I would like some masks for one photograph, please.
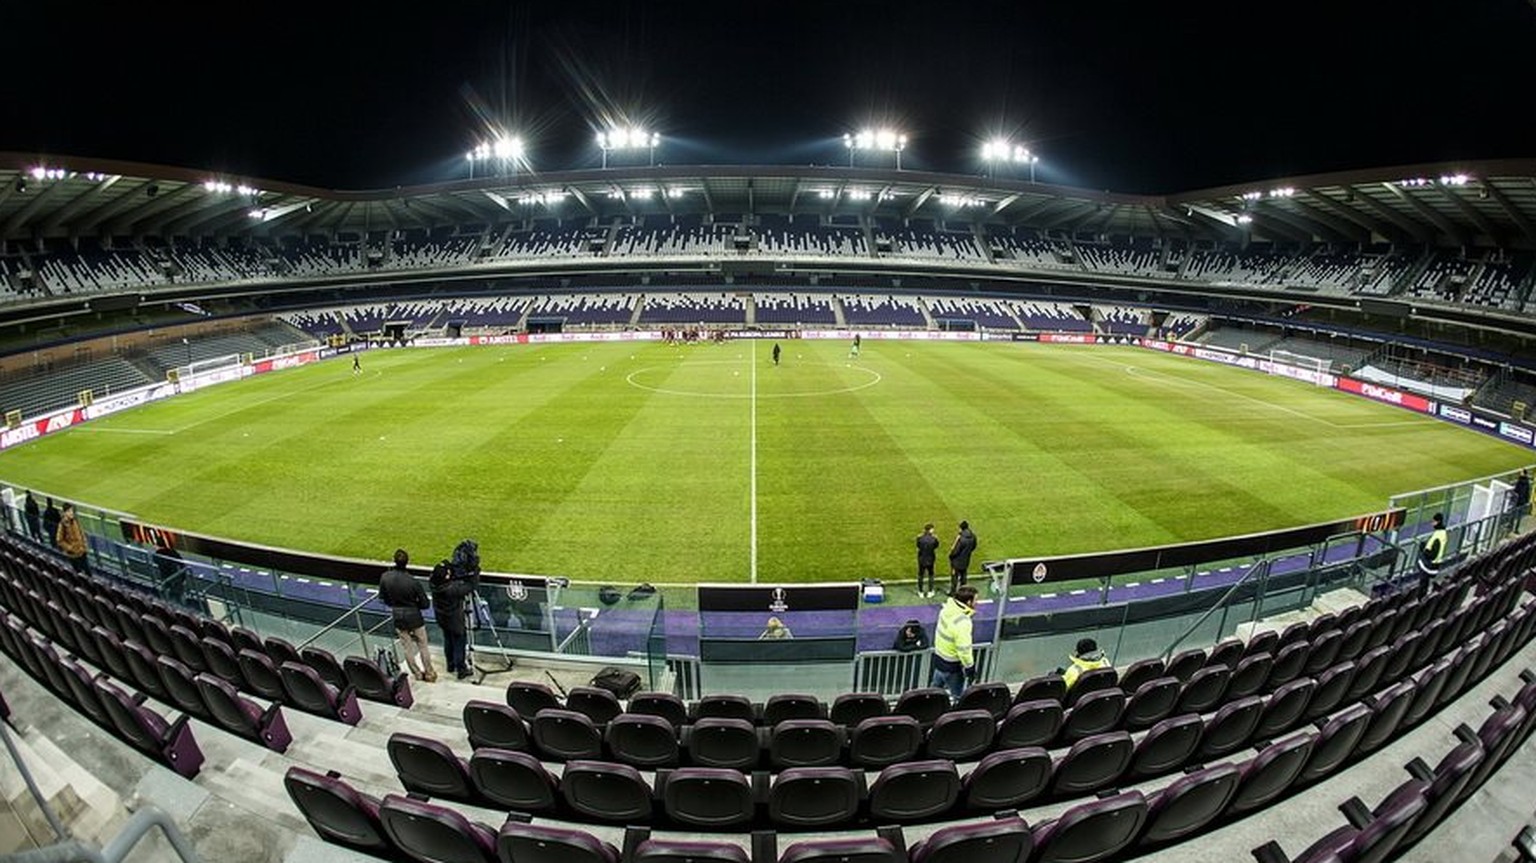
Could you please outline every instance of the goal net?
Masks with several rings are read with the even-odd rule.
[[[1270,352],[1269,358],[1272,362],[1291,366],[1324,375],[1331,371],[1332,360],[1315,357],[1290,351],[1277,349]],[[1321,377],[1317,380],[1321,384]]]

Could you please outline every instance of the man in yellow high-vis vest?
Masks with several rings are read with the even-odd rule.
[[[1416,593],[1421,597],[1427,594],[1430,582],[1438,574],[1448,554],[1449,541],[1443,513],[1436,513],[1433,517],[1433,528],[1427,540],[1421,545],[1417,563],[1419,575]]]
[[[969,585],[961,585],[952,592],[950,597],[940,609],[934,639],[931,686],[946,689],[956,701],[963,693],[967,682],[975,681],[976,669],[972,641],[973,619],[978,589]]]

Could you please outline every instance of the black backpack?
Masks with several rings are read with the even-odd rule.
[[[611,667],[606,667],[599,671],[591,680],[591,686],[607,690],[620,699],[626,699],[639,690],[641,683],[639,675],[632,671]]]

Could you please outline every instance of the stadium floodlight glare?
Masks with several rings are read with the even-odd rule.
[[[40,181],[45,180],[59,180],[63,179],[69,175],[66,170],[58,168],[50,168],[42,166],[35,166],[30,171],[31,176],[35,179]]]
[[[1249,224],[1253,221],[1253,217],[1250,215],[1245,213],[1237,216],[1236,219],[1236,223],[1245,225]]]
[[[1246,201],[1252,201],[1260,199],[1263,194],[1262,192],[1255,190],[1253,191],[1246,192],[1240,196],[1240,199]]]
[[[606,169],[609,151],[621,151],[645,149],[649,151],[650,163],[655,166],[655,150],[660,144],[660,134],[641,127],[626,127],[597,132],[596,141],[602,153],[602,167]]]
[[[215,180],[209,180],[204,182],[203,186],[205,190],[210,193],[228,193],[234,191],[235,187],[226,182]]]
[[[1039,162],[1039,157],[1031,152],[1028,148],[1001,137],[997,137],[984,142],[981,149],[981,158],[988,164],[989,176],[995,176],[997,164],[1005,164],[1028,165],[1030,172],[1030,183],[1034,182],[1035,165]]]
[[[1468,175],[1459,173],[1450,175],[1442,175],[1440,178],[1441,185],[1452,186],[1462,186],[1467,184],[1471,178]]]
[[[1280,187],[1270,191],[1269,196],[1276,198],[1288,198],[1294,196],[1296,190],[1292,187]]]
[[[845,133],[844,138],[845,147],[849,150],[850,167],[853,166],[855,153],[859,151],[871,151],[890,152],[895,154],[896,169],[901,170],[901,153],[906,148],[908,140],[906,135],[896,130],[886,127],[876,129],[865,128],[855,133]]]
[[[941,193],[937,196],[938,202],[942,205],[954,208],[964,208],[981,206],[987,202],[975,196],[958,193]]]
[[[472,179],[477,163],[494,163],[499,173],[515,173],[517,164],[525,161],[526,151],[522,138],[514,135],[500,134],[495,139],[477,144],[475,148],[466,154],[466,159]]]

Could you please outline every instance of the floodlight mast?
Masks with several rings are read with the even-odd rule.
[[[845,133],[844,138],[845,147],[849,150],[849,165],[853,168],[855,152],[863,150],[874,150],[894,153],[896,170],[901,170],[901,153],[906,148],[908,140],[907,135],[889,128],[872,129],[866,128],[854,133]]]
[[[474,176],[476,163],[497,162],[500,174],[512,174],[516,172],[517,163],[524,159],[526,151],[521,137],[501,133],[494,140],[482,142],[466,154],[471,180]]]
[[[651,167],[655,166],[655,152],[660,143],[659,133],[648,131],[641,127],[630,127],[626,128],[616,128],[600,132],[596,136],[596,142],[602,153],[602,168],[607,169],[609,152],[617,151],[645,149],[649,151],[649,160]]]
[[[1028,165],[1030,184],[1035,183],[1035,168],[1039,161],[1039,157],[1031,152],[1028,148],[1015,144],[1007,139],[999,137],[984,142],[981,149],[981,158],[988,164],[989,176],[995,176],[997,163]]]

